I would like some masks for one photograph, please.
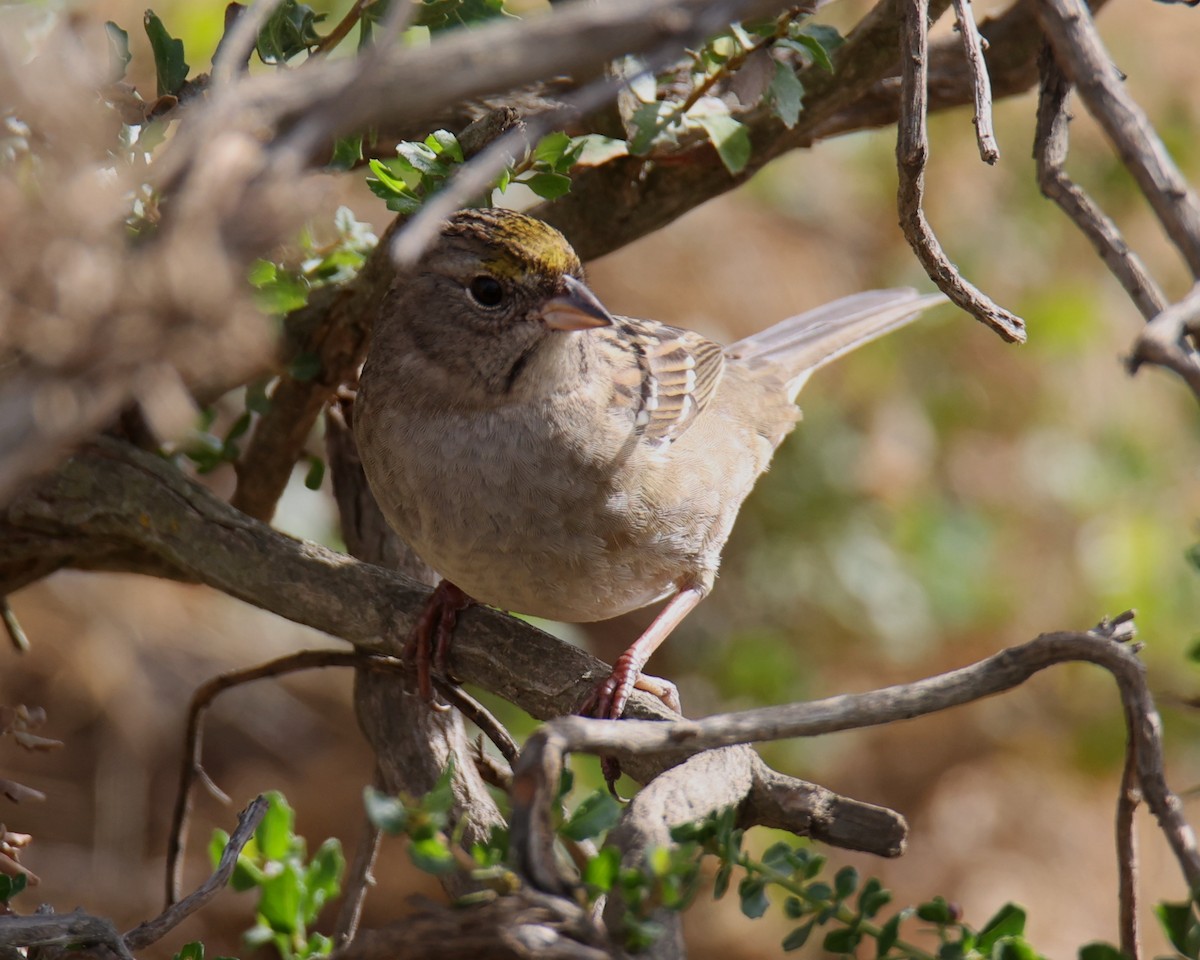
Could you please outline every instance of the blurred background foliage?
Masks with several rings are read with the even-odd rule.
[[[1129,607],[1137,608],[1145,656],[1164,715],[1171,785],[1185,792],[1200,778],[1200,719],[1188,703],[1198,684],[1191,653],[1200,633],[1200,575],[1186,554],[1198,539],[1197,406],[1181,385],[1157,370],[1129,378],[1121,365],[1141,321],[1083,239],[1037,191],[1031,155],[1033,94],[996,105],[1002,159],[994,169],[979,163],[968,110],[933,117],[928,213],[951,257],[977,285],[1029,321],[1029,345],[1010,346],[950,307],[818,374],[801,396],[805,418],[741,513],[716,590],[652,661],[650,671],[677,680],[690,715],[875,688],[957,666],[1048,630],[1083,628]],[[138,578],[63,573],[12,600],[34,645],[30,654],[0,653],[0,702],[43,705],[66,748],[53,756],[4,753],[5,774],[47,791],[48,802],[4,812],[10,826],[36,835],[24,861],[44,880],[33,896],[67,910],[80,903],[126,927],[158,910],[163,852],[188,695],[208,675],[328,640],[206,590]],[[943,893],[979,923],[1008,899],[1030,907],[1030,939],[1050,956],[1067,956],[1088,939],[1116,939],[1112,821],[1125,737],[1112,683],[1092,668],[1061,668],[1002,698],[887,729],[764,746],[768,762],[840,791],[901,810],[913,828],[907,855],[891,863],[833,851],[833,860],[881,877],[903,904]],[[741,191],[709,203],[662,231],[589,266],[592,284],[611,309],[696,328],[725,343],[831,298],[874,286],[927,283],[896,228],[892,130],[846,137],[776,161]],[[355,843],[372,760],[355,727],[347,675],[325,673],[235,690],[210,715],[205,768],[239,807],[257,790],[283,788],[313,846],[328,835]],[[1114,57],[1189,178],[1200,183],[1200,100],[1194,96],[1196,11],[1117,0],[1099,18]],[[1071,171],[1114,217],[1174,298],[1187,289],[1188,277],[1098,130],[1083,114],[1072,125]],[[727,902],[688,915],[695,958],[775,955],[783,917],[750,923]],[[154,9],[186,46],[195,72],[222,32],[223,3],[163,0]],[[166,956],[188,938],[234,953],[252,907],[228,894],[160,947]],[[276,520],[281,527],[335,545],[339,540],[328,490],[306,491],[300,469]],[[366,922],[387,921],[404,909],[398,896],[436,888],[385,845]],[[99,25],[109,18],[131,31],[133,83],[154,88],[139,6],[116,0],[53,8]],[[1144,904],[1184,894],[1180,878],[1150,820],[1142,816]],[[327,231],[339,202],[381,232],[390,217],[357,173],[331,175]],[[563,632],[611,660],[650,616]],[[206,873],[203,840],[213,826],[231,827],[232,812],[199,797],[188,878]],[[866,7],[845,0],[822,15],[845,27]],[[219,493],[232,491],[232,470],[225,466],[206,478]],[[519,734],[532,723],[490,700]],[[313,3],[335,22],[348,3]]]

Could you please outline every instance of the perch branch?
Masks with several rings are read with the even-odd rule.
[[[67,914],[37,914],[26,916],[8,915],[0,916],[0,952],[11,948],[58,947],[77,947],[91,945],[102,945],[112,950],[122,960],[135,960],[110,920],[90,915],[79,909]]]
[[[395,653],[384,638],[407,632],[428,596],[428,588],[410,579],[307,542],[292,539],[240,513],[161,459],[114,440],[103,440],[85,450],[16,501],[0,518],[0,593],[62,567],[135,571],[208,585],[291,620],[331,633],[367,652]],[[574,712],[611,668],[583,651],[490,608],[475,605],[462,613],[450,657],[450,672],[513,703],[536,718],[547,719]],[[873,805],[861,804],[860,827],[841,835],[830,824],[830,810],[849,817],[858,802],[840,797],[840,808],[813,794],[823,805],[804,822],[814,824],[813,835],[887,855],[895,852],[903,822],[894,814],[872,818]],[[625,771],[643,783],[696,751],[685,745],[652,756],[613,751]],[[658,699],[637,690],[626,715],[665,720],[674,717]],[[752,750],[726,751],[728,779],[740,777],[739,766],[761,763]]]
[[[899,176],[898,205],[901,229],[927,274],[954,303],[990,327],[1008,342],[1024,342],[1026,335],[1023,321],[995,303],[962,276],[946,256],[923,211],[924,175],[929,150],[927,131],[928,87],[928,0],[899,0],[905,52],[902,57],[901,101],[896,151]]]

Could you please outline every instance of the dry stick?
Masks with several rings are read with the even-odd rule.
[[[202,768],[201,762],[203,717],[211,703],[221,692],[246,683],[291,672],[322,667],[354,665],[362,661],[353,651],[303,651],[246,669],[228,672],[208,680],[195,691],[189,708],[185,734],[185,748],[181,763],[176,798],[168,841],[166,864],[166,907],[170,907],[178,901],[182,882],[183,854],[186,843],[188,818],[190,812],[192,783]]]
[[[1185,335],[1195,335],[1200,329],[1200,284],[1196,284],[1179,302],[1162,311],[1144,327],[1134,344],[1133,352],[1128,361],[1129,370],[1134,373],[1142,363],[1152,363],[1172,370],[1184,379],[1196,397],[1200,401],[1200,368],[1195,351],[1185,348],[1183,339]]]
[[[898,204],[901,229],[928,275],[953,302],[993,329],[1008,342],[1024,342],[1026,338],[1024,321],[1000,307],[965,279],[948,259],[928,222],[923,210],[924,172],[928,154],[927,120],[928,80],[928,0],[900,0],[901,24],[903,39],[901,96],[896,154],[899,175]]]
[[[1196,279],[1200,277],[1200,201],[1179,171],[1140,106],[1131,97],[1103,45],[1088,8],[1082,0],[1035,0],[1035,9],[1062,68],[1078,90],[1081,100],[1103,129]]]
[[[189,709],[185,735],[185,745],[168,843],[167,860],[167,906],[174,904],[179,897],[192,785],[195,779],[205,776],[201,761],[204,715],[215,698],[224,691],[247,683],[300,671],[327,667],[368,666],[402,673],[409,672],[409,667],[397,658],[338,650],[310,650],[296,653],[248,668],[222,674],[207,681],[194,692]],[[510,763],[515,762],[517,751],[514,741],[500,722],[480,703],[460,688],[439,681],[439,690],[489,737]]]
[[[1145,319],[1150,321],[1166,307],[1166,298],[1137,255],[1128,247],[1116,225],[1103,211],[1065,172],[1068,149],[1068,121],[1067,103],[1071,87],[1054,57],[1052,48],[1046,44],[1039,58],[1040,85],[1034,148],[1038,182],[1043,195],[1057,204],[1091,243],[1106,266],[1117,279]]]
[[[971,73],[974,98],[974,112],[973,119],[981,159],[990,165],[996,163],[1000,156],[992,121],[992,95],[990,79],[983,53],[983,43],[974,16],[971,0],[953,0],[958,29],[961,35],[965,54]]]
[[[357,934],[367,891],[375,882],[372,872],[379,850],[382,832],[371,820],[369,816],[364,816],[362,827],[363,832],[353,859],[348,868],[342,901],[340,905],[333,936],[335,947],[340,948],[354,939]],[[373,786],[378,790],[382,785],[382,777],[377,769]]]
[[[1130,712],[1126,711],[1128,734],[1125,760],[1116,810],[1116,848],[1118,867],[1118,912],[1120,947],[1122,953],[1131,960],[1141,960],[1137,908],[1137,882],[1138,874],[1137,843],[1134,817],[1142,796],[1138,786],[1137,763],[1137,743],[1132,733],[1136,719]]]
[[[214,872],[197,890],[182,900],[172,905],[156,918],[145,922],[124,935],[123,939],[129,950],[140,950],[158,941],[188,917],[213,899],[219,891],[225,887],[234,870],[240,853],[257,828],[268,808],[267,800],[261,795],[254,799],[239,816],[238,825],[227,842]]]
[[[1089,661],[1107,669],[1117,682],[1131,726],[1139,785],[1181,868],[1189,890],[1200,887],[1200,862],[1195,835],[1183,817],[1181,803],[1165,782],[1159,719],[1146,683],[1144,666],[1125,642],[1134,636],[1130,613],[1087,632],[1052,632],[966,667],[920,681],[863,693],[712,717],[697,721],[653,722],[627,720],[617,723],[568,716],[547,723],[528,740],[515,774],[513,830],[513,853],[521,870],[548,890],[561,889],[564,883],[540,842],[550,833],[551,807],[565,753],[578,750],[600,754],[617,749],[636,754],[685,746],[694,751],[727,745],[823,734],[908,719],[978,700],[1013,688],[1049,666],[1070,661]]]

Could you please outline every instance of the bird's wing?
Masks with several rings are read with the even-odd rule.
[[[722,347],[696,333],[652,321],[617,316],[615,328],[607,328],[636,361],[623,366],[616,386],[629,396],[635,411],[635,426],[643,440],[655,447],[669,445],[685,431],[712,399],[724,370],[725,358]]]

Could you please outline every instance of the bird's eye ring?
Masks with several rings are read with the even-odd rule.
[[[481,275],[472,279],[468,285],[468,289],[472,297],[479,305],[490,308],[499,306],[504,298],[504,289],[500,282],[490,275]]]

